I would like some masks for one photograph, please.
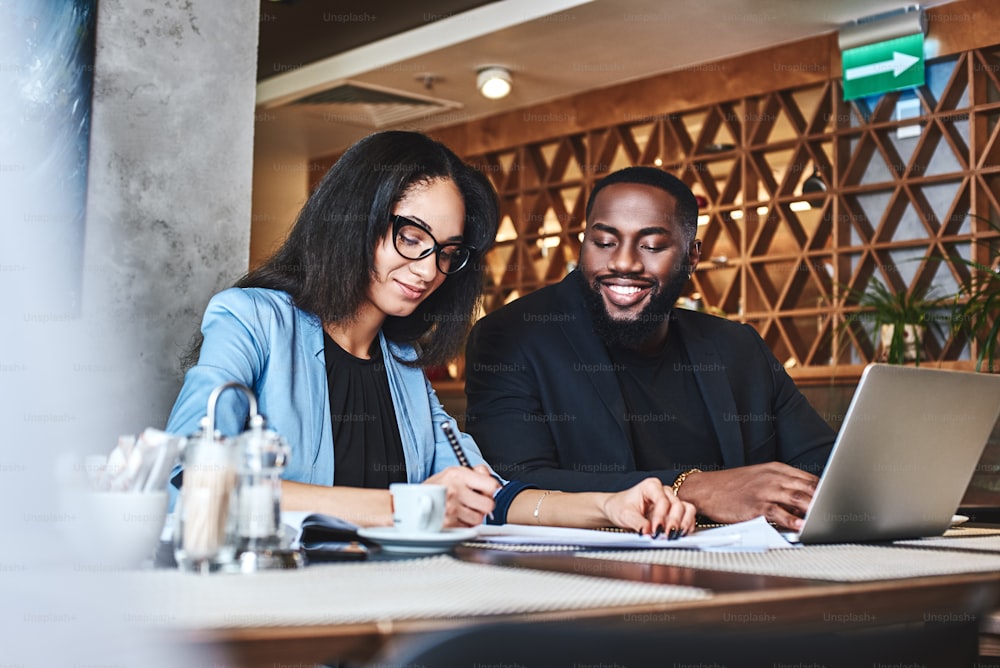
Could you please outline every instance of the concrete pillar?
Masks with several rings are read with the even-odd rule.
[[[95,374],[83,383],[99,382],[106,387],[108,402],[119,406],[97,430],[109,439],[117,431],[136,431],[148,426],[162,427],[181,383],[179,358],[196,333],[204,307],[211,295],[247,271],[249,251],[258,3],[168,2],[161,0],[100,0],[84,280],[84,309],[106,328],[104,339],[115,344],[102,351]]]

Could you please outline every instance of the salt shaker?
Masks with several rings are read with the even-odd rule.
[[[253,413],[249,419],[249,428],[234,440],[237,469],[232,511],[235,527],[235,565],[243,572],[280,568],[296,568],[303,565],[300,553],[283,547],[280,517],[281,475],[290,452],[287,444],[276,432],[266,429],[264,416]]]

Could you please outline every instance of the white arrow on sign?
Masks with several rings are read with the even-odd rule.
[[[845,73],[845,80],[852,80],[881,74],[892,70],[894,78],[898,77],[905,71],[918,62],[921,58],[896,51],[894,51],[892,60],[888,60],[871,64],[850,68]]]

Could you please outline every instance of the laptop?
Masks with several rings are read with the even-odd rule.
[[[805,544],[895,540],[941,535],[948,529],[1000,413],[1000,375],[870,363],[863,372],[799,533],[782,534],[791,541]]]

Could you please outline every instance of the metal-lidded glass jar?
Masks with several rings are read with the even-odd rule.
[[[256,400],[251,391],[240,383],[230,382],[216,387],[209,396],[206,415],[201,419],[201,431],[189,437],[182,456],[183,479],[175,511],[174,552],[178,567],[182,570],[205,573],[226,569],[232,564],[235,552],[234,528],[231,507],[237,467],[232,442],[215,429],[215,415],[218,399],[222,392],[231,388],[243,391],[250,401],[251,415],[257,415]]]
[[[207,427],[207,421],[203,421],[203,430],[188,439],[182,457],[183,467],[183,481],[175,510],[174,553],[179,569],[205,573],[219,570],[232,561],[233,554],[230,521],[230,502],[235,480],[235,467],[229,443],[223,436]]]
[[[237,466],[232,512],[235,529],[235,547],[234,566],[243,572],[280,568],[295,568],[302,565],[301,555],[296,551],[287,549],[282,538],[280,509],[281,495],[281,475],[289,454],[289,447],[276,432],[266,429],[264,417],[260,415],[250,415],[249,428],[233,441]]]

